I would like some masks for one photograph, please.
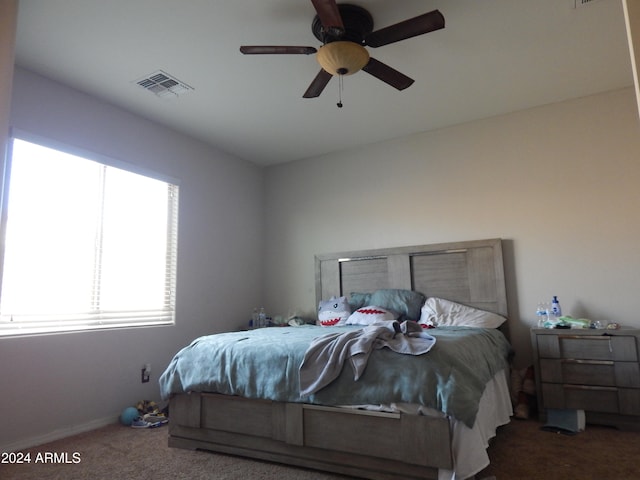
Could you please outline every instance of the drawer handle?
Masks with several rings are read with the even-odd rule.
[[[614,387],[594,386],[581,385],[567,384],[563,384],[563,388],[567,389],[584,390],[589,390],[606,391],[617,392],[618,388]]]
[[[609,340],[610,336],[606,335],[559,335],[560,340],[561,339],[568,339],[589,340]]]
[[[573,364],[597,365],[603,365],[612,366],[614,365],[614,361],[604,360],[593,360],[573,359],[562,359],[562,363]]]

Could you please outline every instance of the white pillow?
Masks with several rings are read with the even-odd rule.
[[[346,322],[347,325],[370,325],[377,321],[383,321],[396,320],[396,316],[390,311],[378,306],[366,306],[358,309],[350,315]]]
[[[481,328],[496,328],[506,321],[506,318],[496,314],[457,303],[447,300],[435,297],[428,297],[421,310],[421,317],[418,323],[426,325],[441,326],[465,326]]]

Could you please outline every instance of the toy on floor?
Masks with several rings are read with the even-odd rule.
[[[148,400],[142,400],[136,403],[136,407],[138,411],[140,416],[147,414],[154,413],[159,413],[160,409],[156,402]]]
[[[120,415],[120,421],[123,425],[135,428],[151,428],[163,425],[168,422],[168,407],[161,411],[157,403],[153,401],[145,400],[141,400],[134,406],[125,408]]]
[[[536,408],[537,404],[535,383],[533,365],[519,371],[512,369],[511,376],[511,384],[512,400],[514,407],[514,417],[517,419],[528,419]]]
[[[137,408],[133,407],[126,407],[122,412],[120,416],[120,421],[123,425],[127,426],[131,426],[132,424],[140,415]]]

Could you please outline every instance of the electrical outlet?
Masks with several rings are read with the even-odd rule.
[[[141,383],[146,383],[150,381],[151,368],[151,364],[145,364],[141,370]]]

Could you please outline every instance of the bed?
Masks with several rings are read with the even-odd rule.
[[[498,329],[470,329],[481,338],[499,344],[504,362],[492,370],[482,383],[472,417],[467,418],[448,407],[420,400],[389,402],[365,401],[356,394],[351,372],[345,365],[333,388],[338,392],[350,391],[356,399],[327,403],[329,397],[320,394],[300,399],[265,391],[270,387],[257,385],[253,391],[241,396],[213,381],[195,387],[185,378],[190,375],[183,365],[183,377],[174,377],[179,353],[162,377],[161,387],[170,404],[169,446],[214,451],[370,479],[461,479],[471,477],[489,464],[486,449],[497,428],[509,421],[512,409],[507,380],[506,348],[508,333],[506,321]],[[443,299],[508,318],[501,239],[322,254],[315,257],[316,301],[361,292],[393,289],[420,292],[426,297]],[[268,342],[266,336],[281,335],[272,345],[284,344],[285,335],[318,336],[342,327],[303,326],[227,333],[248,349],[251,342]],[[384,348],[371,353],[366,372],[372,372],[392,356],[403,357]],[[454,332],[439,327],[425,331],[433,332],[439,348],[415,359],[434,355]],[[219,335],[194,340],[194,345],[212,343],[212,351],[218,350]],[[189,360],[193,364],[206,364],[207,360]]]

